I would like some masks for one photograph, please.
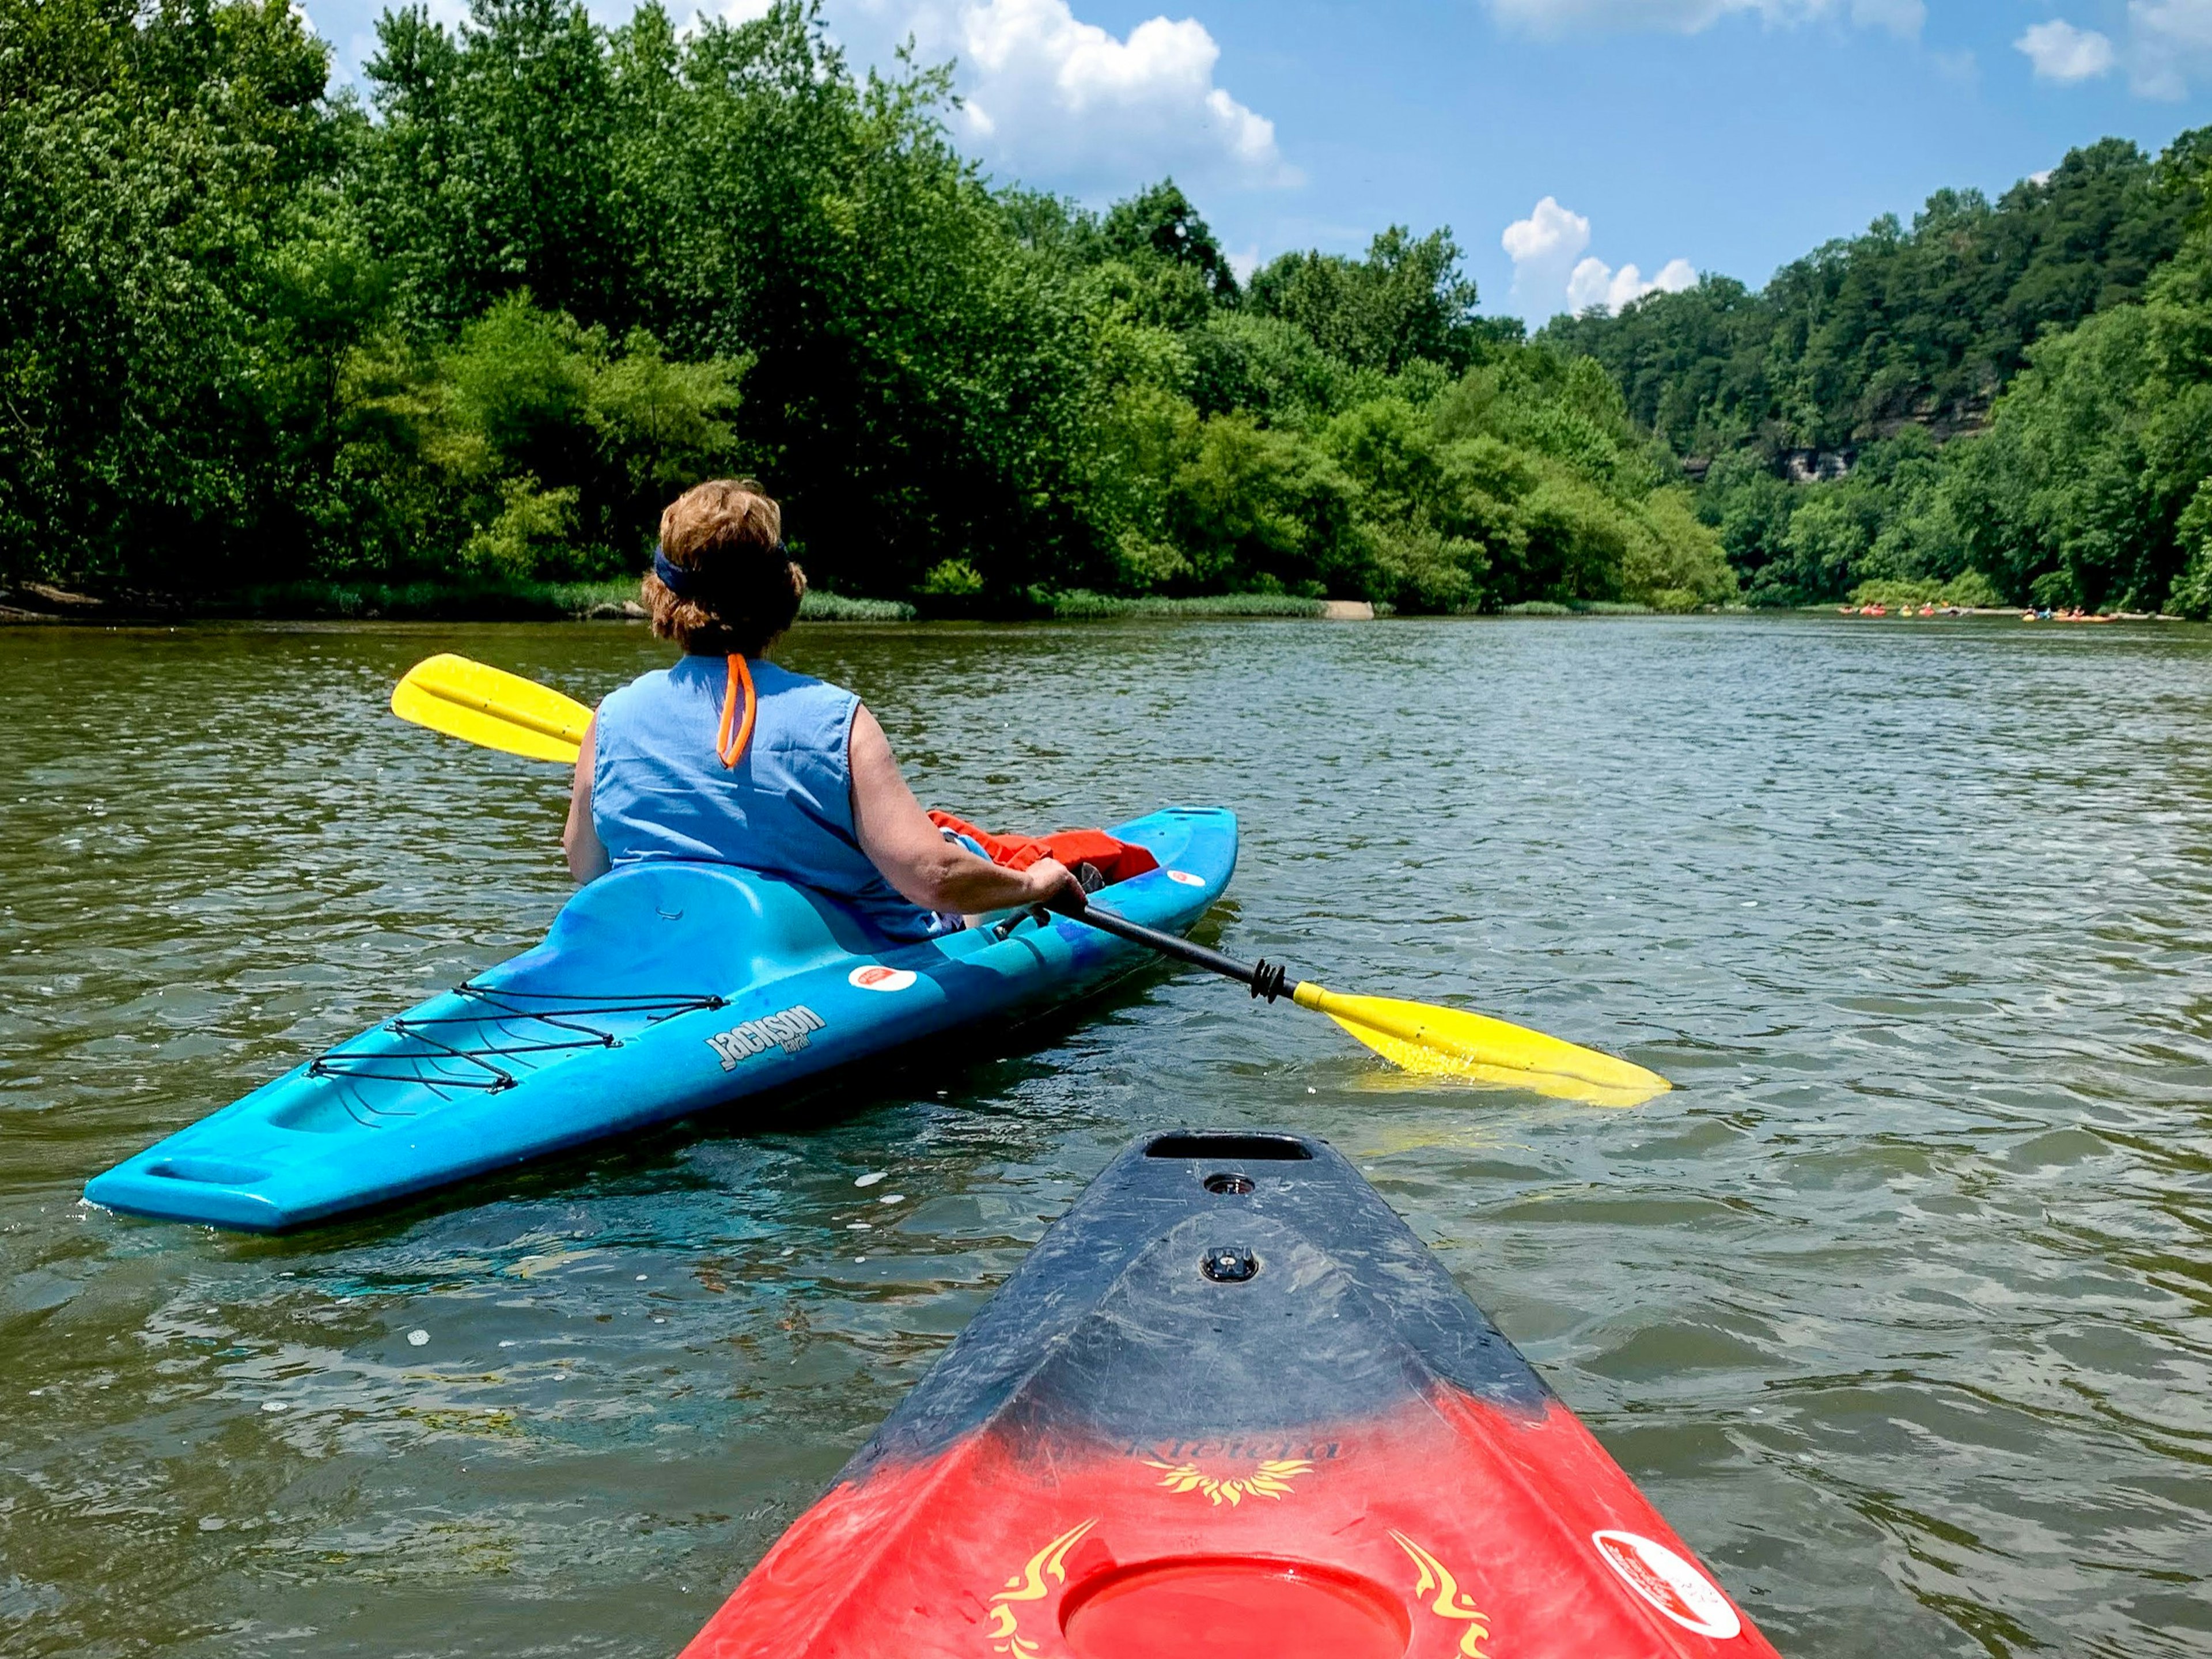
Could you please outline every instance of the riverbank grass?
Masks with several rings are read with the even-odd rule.
[[[1576,601],[1565,603],[1532,599],[1504,607],[1502,614],[1510,617],[1560,617],[1601,615],[1648,616],[1660,613],[1654,606],[1638,603],[1610,601]]]
[[[301,581],[248,589],[205,607],[208,614],[266,618],[315,618],[488,621],[491,620],[643,619],[637,577],[589,582],[507,581],[473,583],[433,580],[404,584]],[[915,619],[915,607],[903,602],[810,592],[801,603],[802,621],[904,622]]]
[[[1969,610],[1991,610],[2007,607],[2002,593],[1980,571],[1971,569],[1946,582],[1931,578],[1872,580],[1860,583],[1852,591],[1850,602],[1854,605],[1881,605],[1891,607],[1926,604]]]
[[[1040,597],[1053,619],[1066,621],[1109,620],[1129,618],[1231,618],[1279,617],[1319,618],[1327,613],[1326,600],[1283,593],[1239,593],[1182,598],[1115,596],[1079,588]]]

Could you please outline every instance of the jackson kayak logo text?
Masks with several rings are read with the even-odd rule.
[[[802,1004],[741,1024],[705,1039],[720,1056],[724,1071],[733,1071],[741,1061],[775,1046],[787,1054],[794,1054],[808,1047],[811,1033],[826,1029],[826,1020]]]

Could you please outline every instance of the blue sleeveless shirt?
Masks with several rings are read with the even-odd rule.
[[[748,659],[758,704],[751,738],[734,769],[724,768],[716,748],[727,674],[726,658],[689,654],[671,669],[647,674],[606,696],[597,712],[592,808],[595,829],[613,865],[655,859],[728,863],[812,889],[858,915],[893,941],[930,938],[945,925],[937,915],[910,903],[885,881],[858,843],[853,810],[848,738],[860,700],[852,693],[758,659]]]

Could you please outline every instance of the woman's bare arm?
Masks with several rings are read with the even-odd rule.
[[[887,881],[904,897],[926,909],[969,914],[1032,904],[1081,907],[1082,890],[1073,875],[1055,860],[1044,860],[1019,872],[1006,869],[943,837],[907,785],[882,727],[864,706],[855,713],[849,741],[854,822],[861,848]]]
[[[595,718],[585,732],[576,764],[570,804],[562,837],[562,846],[571,875],[580,886],[609,872],[610,859],[596,831],[592,816],[592,800],[596,730]]]

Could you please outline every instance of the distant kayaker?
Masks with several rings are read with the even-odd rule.
[[[796,617],[806,579],[782,544],[781,506],[750,481],[717,480],[692,488],[664,511],[653,568],[641,588],[654,635],[673,641],[686,653],[673,667],[647,673],[604,699],[581,744],[563,842],[570,872],[580,884],[633,860],[663,859],[729,863],[790,881],[831,897],[896,941],[928,938],[977,913],[1035,904],[1080,906],[1082,886],[1066,867],[1048,857],[1019,870],[1001,867],[940,831],[912,794],[878,721],[852,691],[778,667],[765,654]]]

